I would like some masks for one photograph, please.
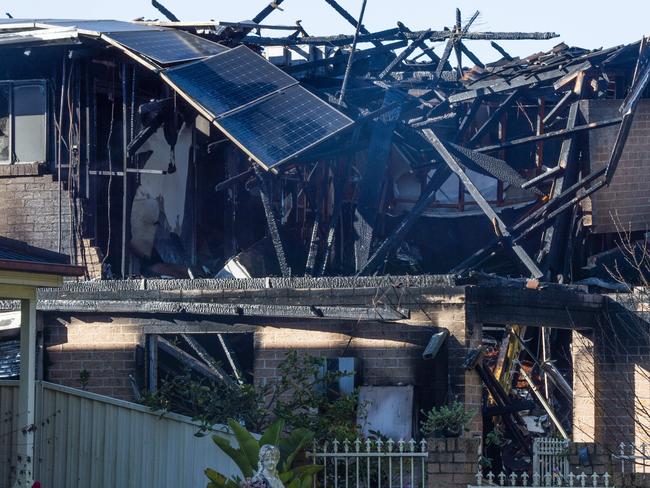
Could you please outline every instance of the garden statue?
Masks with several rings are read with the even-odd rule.
[[[250,481],[245,482],[244,487],[249,488],[286,488],[278,476],[277,467],[280,457],[280,453],[277,447],[267,444],[260,447],[259,455],[258,469]]]

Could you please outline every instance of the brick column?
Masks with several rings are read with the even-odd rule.
[[[483,384],[478,374],[475,370],[464,370],[464,402],[466,411],[474,413],[473,417],[467,426],[467,430],[464,436],[481,438],[483,434],[482,411]],[[482,345],[482,324],[476,319],[476,315],[474,311],[474,305],[468,304],[466,308],[465,324],[465,342],[466,346],[465,353]]]
[[[596,408],[594,395],[596,386],[593,339],[577,331],[573,331],[571,350],[573,362],[573,442],[592,443],[596,440]]]
[[[476,484],[476,475],[478,468],[478,455],[481,440],[477,438],[455,438],[439,439],[433,438],[428,440],[429,446],[428,471],[428,488],[467,488],[467,484]]]

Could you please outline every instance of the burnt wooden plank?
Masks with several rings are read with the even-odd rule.
[[[569,129],[561,129],[540,134],[516,139],[498,144],[474,149],[479,152],[490,152],[497,151],[525,144],[551,139],[569,136],[577,133],[607,127],[621,123],[622,118],[613,118],[576,126]]]
[[[438,168],[430,179],[418,200],[409,213],[404,217],[400,223],[391,233],[379,246],[363,268],[359,272],[360,275],[368,275],[374,273],[382,264],[389,255],[396,249],[406,236],[413,226],[435,199],[436,192],[452,173],[448,168]]]
[[[493,124],[494,122],[499,120],[503,112],[509,108],[514,100],[520,93],[521,89],[516,89],[511,93],[510,93],[502,103],[494,110],[468,142],[468,146],[473,146],[486,132]]]
[[[283,244],[279,231],[276,217],[271,203],[269,183],[268,177],[260,170],[256,164],[252,165],[260,185],[260,196],[264,209],[269,235],[273,243],[280,268],[283,277],[287,277],[291,276],[291,269],[287,262]]]
[[[382,72],[377,76],[380,80],[384,78],[391,72],[411,54],[417,48],[422,46],[426,37],[430,31],[425,31],[405,49],[396,56]]]
[[[565,246],[570,218],[568,214],[564,213],[557,217],[553,223],[545,231],[542,238],[542,243],[537,260],[543,267],[548,278],[558,273],[562,273],[560,264],[563,260]],[[578,175],[577,161],[574,156],[575,146],[573,137],[569,137],[563,141],[560,151],[558,167],[565,169],[558,176],[555,181],[550,199],[555,199],[576,182]],[[566,127],[569,130],[575,127],[577,121],[579,108],[579,100],[571,105]]]
[[[438,153],[454,173],[456,173],[467,190],[474,199],[488,219],[492,222],[500,236],[508,243],[514,252],[533,277],[539,278],[543,275],[535,263],[521,246],[508,242],[511,237],[511,232],[506,225],[488,203],[480,192],[473,183],[467,176],[465,172],[441,141],[430,128],[422,131],[426,138],[434,147]]]

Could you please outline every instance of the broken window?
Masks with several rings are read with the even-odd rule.
[[[27,82],[14,82],[0,84],[0,164],[24,163],[29,162],[41,162],[46,160],[47,146],[46,138],[47,126],[47,104],[46,85],[44,81],[31,81]]]

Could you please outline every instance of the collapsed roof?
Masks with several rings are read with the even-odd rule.
[[[179,98],[213,127],[205,144],[210,151],[226,136],[252,163],[215,181],[217,193],[226,191],[226,205],[237,207],[236,187],[258,194],[267,228],[267,243],[274,251],[277,268],[261,266],[267,274],[298,275],[468,272],[474,268],[562,281],[575,279],[575,249],[590,231],[582,218],[586,200],[611,183],[631,129],[633,116],[650,80],[650,52],[645,41],[629,45],[591,51],[559,44],[551,50],[522,58],[510,55],[497,40],[554,39],[556,33],[472,32],[478,12],[464,24],[459,11],[452,29],[412,31],[400,21],[393,29],[371,32],[333,0],[326,1],[357,29],[355,35],[309,36],[302,24],[278,26],[261,24],[280,2],[274,2],[250,22],[184,23],[160,6],[171,22],[92,20],[3,20],[0,24],[0,50],[48,45],[91,46],[118,50],[175,91],[174,109]],[[607,164],[599,168],[591,163],[584,135],[609,128],[616,131]],[[128,140],[128,164],[163,122],[156,113],[147,118],[144,103],[140,108],[139,132]],[[223,251],[222,265],[234,267],[245,277],[260,275],[242,265],[248,245],[237,244]],[[485,64],[470,50],[464,40],[488,40],[502,59]],[[589,102],[619,99],[620,109],[614,116],[596,118]],[[289,36],[262,36],[267,31],[289,30]],[[434,51],[437,42],[444,51]]]

